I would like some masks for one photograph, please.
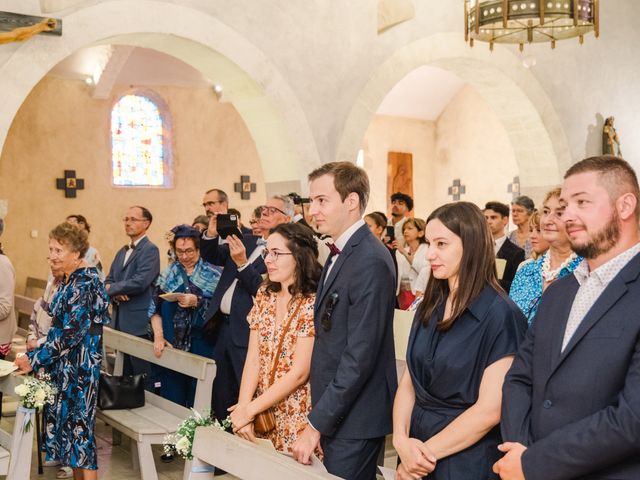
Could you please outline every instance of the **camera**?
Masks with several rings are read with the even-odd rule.
[[[299,205],[308,204],[310,203],[310,199],[301,197],[300,195],[294,192],[293,192],[288,194],[288,195],[292,200],[295,205]]]

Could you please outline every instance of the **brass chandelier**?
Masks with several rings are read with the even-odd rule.
[[[596,37],[599,37],[599,0],[464,0],[465,39],[472,47],[475,40],[487,42],[492,50],[494,43],[519,44],[521,52],[525,43],[535,43],[550,42],[551,48],[555,48],[556,41],[577,37],[582,45],[585,34],[594,31]]]

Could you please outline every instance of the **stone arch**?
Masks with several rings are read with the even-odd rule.
[[[320,161],[314,138],[297,98],[283,77],[263,53],[240,34],[210,15],[187,7],[154,0],[118,0],[91,5],[64,16],[64,34],[61,38],[37,37],[20,46],[0,69],[0,91],[6,92],[0,115],[0,152],[16,113],[32,89],[54,65],[78,49],[99,44],[124,44],[152,48],[177,57],[201,71],[204,75],[223,85],[223,97],[232,103],[245,122],[255,142],[262,164],[266,183],[299,181],[306,184],[306,173],[319,165]]]
[[[548,97],[532,73],[523,67],[519,58],[509,50],[498,46],[491,52],[481,45],[471,49],[462,40],[459,33],[439,33],[407,45],[396,52],[376,70],[363,89],[348,116],[337,153],[337,158],[355,158],[365,133],[379,105],[395,84],[413,70],[423,65],[430,65],[451,71],[477,90],[492,108],[502,123],[512,144],[520,172],[520,179],[524,192],[538,194],[540,190],[560,181],[562,171],[571,164],[568,144],[561,124]]]

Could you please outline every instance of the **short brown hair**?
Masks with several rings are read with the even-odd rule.
[[[349,162],[330,162],[316,169],[309,174],[308,180],[312,181],[324,175],[331,175],[334,179],[334,186],[340,195],[343,202],[350,193],[355,193],[359,196],[360,209],[360,213],[363,214],[366,208],[368,202],[370,191],[369,179],[366,172],[361,168]]]
[[[562,188],[558,187],[553,189],[548,192],[547,193],[543,201],[543,205],[547,203],[551,198],[560,198],[561,196],[561,189]]]
[[[637,201],[635,211],[635,215],[636,221],[640,220],[640,190],[636,173],[629,163],[619,157],[608,155],[601,155],[587,158],[575,164],[568,169],[564,176],[565,179],[571,176],[582,173],[595,172],[599,174],[599,179],[601,184],[607,191],[612,202],[621,196],[627,193],[631,193],[635,196]]]
[[[88,234],[86,231],[78,227],[67,222],[57,225],[49,234],[49,239],[53,239],[57,241],[61,244],[66,245],[73,251],[79,253],[79,257],[80,259],[84,258],[89,247]]]
[[[447,279],[438,279],[432,275],[429,278],[422,302],[417,313],[423,324],[427,325],[436,309],[445,301],[449,295],[453,295],[451,313],[449,317],[442,320],[438,325],[438,330],[448,330],[476,298],[485,287],[490,286],[499,292],[503,292],[497,280],[494,246],[494,242],[487,223],[482,211],[474,204],[467,202],[454,202],[438,207],[428,218],[426,224],[435,219],[440,220],[444,226],[461,239],[463,250],[458,272],[458,287],[456,292],[450,292]]]

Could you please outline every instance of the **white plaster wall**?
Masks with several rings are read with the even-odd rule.
[[[352,141],[350,149],[338,150],[349,113],[360,100],[359,96],[378,67],[405,46],[440,33],[453,33],[462,44],[462,2],[445,1],[437,2],[415,1],[415,18],[377,35],[376,29],[376,0],[352,0],[348,2],[269,0],[166,0],[155,4],[171,5],[214,18],[264,54],[263,61],[271,68],[259,81],[269,92],[270,97],[278,100],[278,86],[269,84],[268,73],[276,70],[290,87],[301,110],[300,120],[308,122],[321,162],[332,161],[338,155],[354,159],[360,141]],[[555,155],[559,160],[561,170],[574,160],[599,151],[600,121],[598,115],[615,115],[625,155],[636,167],[640,167],[640,139],[635,134],[639,126],[637,107],[640,103],[640,64],[635,51],[640,35],[635,23],[640,16],[640,2],[632,0],[608,0],[601,3],[602,34],[598,40],[588,35],[584,46],[578,46],[577,40],[559,42],[554,52],[547,46],[526,47],[537,57],[537,65],[528,72],[540,85],[543,96],[529,93],[554,144]],[[517,49],[499,47],[490,55],[486,45],[480,44],[468,51],[468,56],[478,59],[512,77],[525,75],[514,69],[523,68],[500,61],[503,50],[519,60]],[[0,0],[0,9],[37,13],[40,3],[35,0]],[[87,0],[60,13],[61,17],[102,4],[112,4],[115,0]],[[0,69],[12,55],[20,55],[28,45],[8,45],[0,48]],[[135,9],[141,0],[122,0],[117,4],[123,20],[127,20],[127,12]],[[176,29],[184,29],[184,17],[179,15],[174,18]],[[308,161],[302,148],[295,151],[299,162]],[[68,28],[64,35],[84,35]],[[60,39],[37,39],[43,45]],[[529,181],[524,171],[523,184]],[[291,177],[270,180],[291,180]]]
[[[475,203],[482,208],[487,201],[497,200],[509,204],[512,198],[507,187],[518,173],[518,169],[513,148],[504,127],[496,115],[477,91],[468,86],[460,91],[439,117],[436,123],[435,138],[435,157],[431,167],[434,187],[431,197],[432,209],[452,201],[452,197],[448,195],[448,189],[454,179],[460,179],[467,191],[459,199]]]
[[[370,199],[367,211],[381,211],[389,215],[388,203],[387,178],[388,152],[412,153],[413,166],[414,216],[425,219],[432,207],[433,175],[433,163],[435,151],[435,122],[381,115],[376,115],[367,130],[362,147],[364,151],[364,167],[369,173],[371,192]]]

